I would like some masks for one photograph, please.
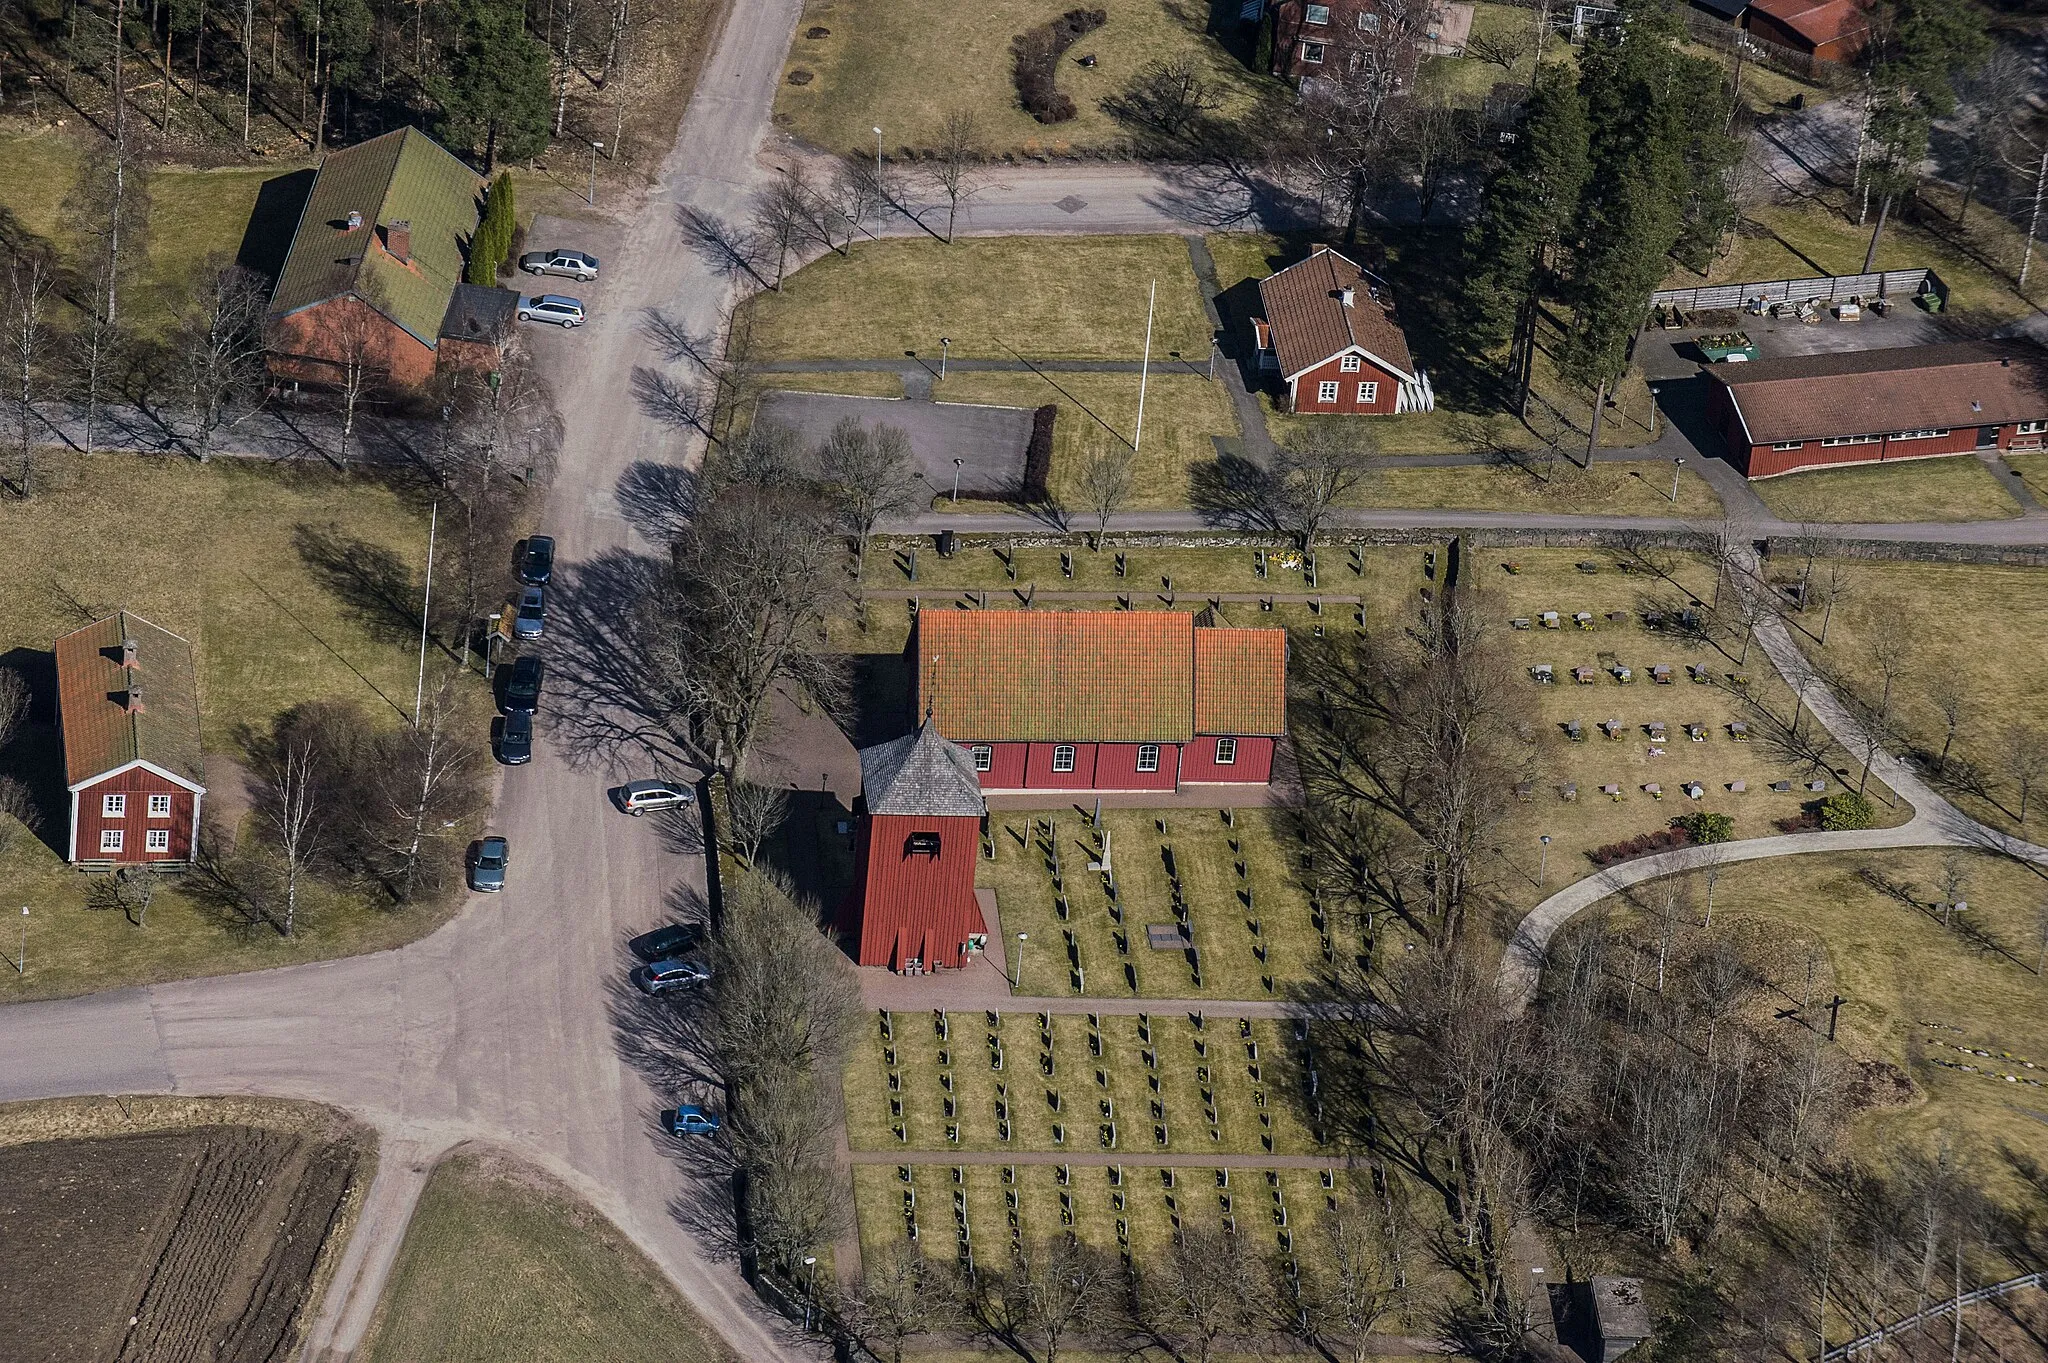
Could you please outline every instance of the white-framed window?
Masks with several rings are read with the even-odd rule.
[[[1376,404],[1378,381],[1363,381],[1358,384],[1357,393],[1357,401],[1362,404]]]
[[[1340,365],[1341,372],[1351,373],[1360,372],[1361,368],[1361,357],[1354,355],[1346,355],[1341,358]]]
[[[170,830],[158,828],[146,830],[146,851],[153,853],[168,853],[170,849]]]
[[[1136,763],[1136,769],[1140,772],[1157,772],[1159,768],[1160,748],[1158,744],[1141,744],[1138,748]]]
[[[1320,381],[1318,387],[1318,402],[1323,404],[1334,403],[1339,399],[1339,381]]]
[[[989,772],[992,768],[992,747],[988,745],[976,745],[971,749],[974,767],[977,772]]]
[[[1331,7],[1327,4],[1310,3],[1305,6],[1305,23],[1311,25],[1328,25],[1331,15]]]
[[[1223,737],[1216,740],[1215,761],[1217,765],[1234,765],[1237,753],[1237,740],[1233,737]]]
[[[1375,34],[1380,31],[1381,23],[1381,16],[1374,12],[1364,11],[1357,15],[1357,26],[1362,31]]]
[[[1301,55],[1304,64],[1323,64],[1325,56],[1325,44],[1318,42],[1303,42]]]
[[[1823,447],[1833,447],[1877,443],[1882,437],[1873,434],[1858,435],[1824,438],[1820,442]]]
[[[152,819],[166,819],[172,816],[172,797],[167,794],[151,794],[148,798],[148,817]]]
[[[2048,433],[2048,419],[2039,421],[2023,421],[2016,424],[2015,433],[2020,435]]]
[[[1070,773],[1074,771],[1076,751],[1073,745],[1056,745],[1053,752],[1052,767],[1053,772]]]
[[[1948,428],[1939,428],[1897,432],[1891,435],[1891,440],[1912,440],[1947,436],[1950,432]]]
[[[105,794],[103,798],[102,816],[108,818],[116,818],[125,817],[126,799],[125,794]]]
[[[1776,442],[1772,444],[1771,449],[1780,451],[1803,449],[1804,441],[1790,441],[1786,442]]]
[[[119,852],[123,850],[124,837],[123,830],[117,829],[102,829],[100,839],[100,852]]]

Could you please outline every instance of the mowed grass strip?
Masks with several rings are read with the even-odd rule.
[[[1178,236],[963,238],[949,245],[924,239],[858,242],[847,257],[829,253],[788,277],[784,291],[759,293],[747,305],[753,317],[755,354],[764,359],[903,358],[909,350],[938,363],[941,336],[951,337],[951,358],[1138,361],[1143,353],[1149,287],[1159,284],[1152,353],[1163,358],[1171,349],[1206,356],[1211,335],[1185,245]]]
[[[1648,461],[1598,462],[1585,469],[1562,457],[1550,469],[1530,469],[1502,464],[1474,467],[1384,469],[1367,479],[1351,500],[1359,506],[1467,510],[1541,511],[1568,514],[1609,514],[1706,520],[1722,516],[1722,502],[1705,479],[1688,469],[1679,470],[1677,502],[1671,500],[1673,465]]]
[[[372,1363],[495,1363],[512,1357],[539,1363],[604,1363],[627,1358],[663,1363],[725,1363],[735,1357],[644,1256],[602,1216],[536,1171],[501,1157],[458,1153],[434,1170],[411,1221],[363,1354]]]
[[[2013,518],[2023,509],[1984,462],[1969,453],[1946,457],[1904,460],[1848,468],[1810,471],[1759,480],[1752,484],[1760,497],[1781,518],[1799,522],[1852,523],[1959,522]]]

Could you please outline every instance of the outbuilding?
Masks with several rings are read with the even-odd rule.
[[[1396,316],[1392,291],[1385,281],[1326,245],[1315,245],[1307,258],[1259,281],[1262,316],[1251,320],[1260,371],[1277,377],[1286,385],[1288,410],[1300,414],[1383,415],[1434,410],[1434,396],[1427,374],[1416,365]]]
[[[59,638],[55,644],[60,720],[70,808],[67,860],[85,870],[146,863],[164,867],[190,864],[196,845],[205,789],[194,661],[189,641],[125,610]]]
[[[842,908],[839,922],[859,964],[912,973],[965,966],[971,954],[986,946],[986,930],[974,888],[984,802],[974,764],[966,749],[947,741],[929,719],[916,733],[859,751],[863,788],[857,811],[855,889]]]
[[[2038,450],[2048,429],[2048,351],[2024,341],[1976,341],[1771,359],[1709,368],[1708,412],[1726,441],[1731,459],[1753,480],[1813,468],[1994,451]]]

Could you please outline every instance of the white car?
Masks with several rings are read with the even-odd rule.
[[[585,282],[597,279],[599,272],[599,260],[594,256],[582,250],[562,250],[530,252],[520,257],[520,269],[535,275],[559,275]]]
[[[582,325],[585,319],[584,305],[578,299],[556,295],[541,295],[532,297],[522,296],[518,301],[517,314],[520,321],[544,321],[571,328]]]

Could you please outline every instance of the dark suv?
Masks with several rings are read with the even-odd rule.
[[[543,586],[550,581],[555,550],[555,542],[551,536],[535,535],[529,537],[521,543],[517,557],[517,574],[520,580],[528,585]]]
[[[508,714],[520,712],[530,713],[537,710],[545,675],[545,664],[540,658],[529,655],[518,658],[508,670],[503,689],[502,707]]]

